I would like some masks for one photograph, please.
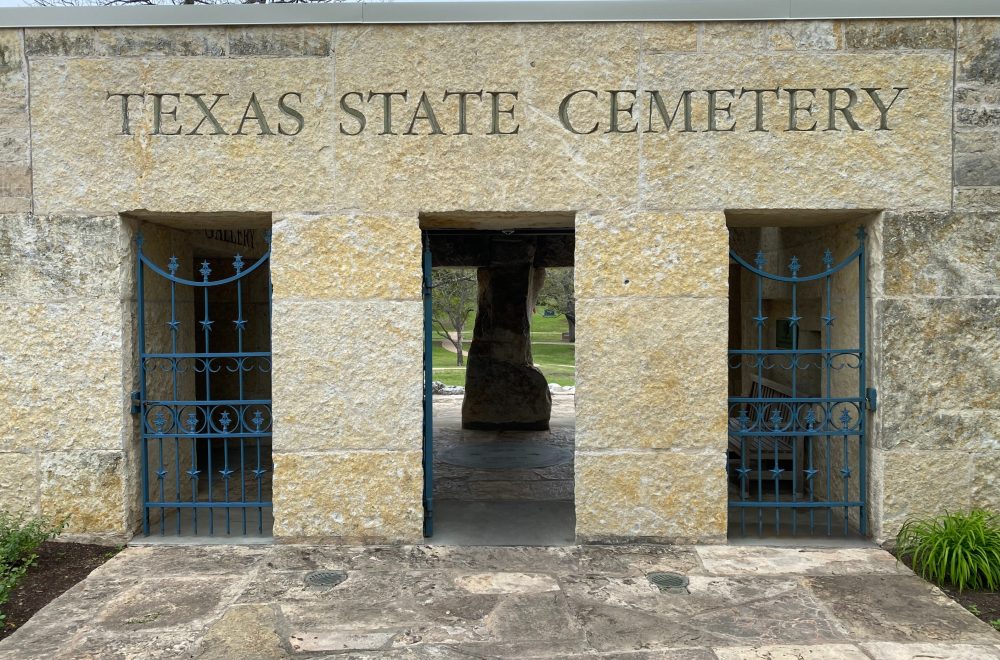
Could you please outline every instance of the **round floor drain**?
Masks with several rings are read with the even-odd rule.
[[[654,572],[647,575],[648,580],[662,592],[671,593],[687,593],[687,587],[689,583],[688,577],[677,573],[669,572]]]
[[[304,582],[309,586],[324,588],[331,588],[340,584],[347,579],[347,572],[338,570],[318,570],[307,573],[304,577]]]

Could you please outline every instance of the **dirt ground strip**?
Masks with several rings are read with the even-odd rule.
[[[90,572],[116,554],[120,548],[99,545],[75,543],[45,542],[38,548],[36,561],[10,594],[9,600],[0,609],[7,616],[0,624],[0,641],[9,635],[45,605],[85,578]]]
[[[728,659],[733,658],[888,659],[926,657],[1000,659],[1000,635],[880,549],[858,548],[810,550],[739,546],[580,546],[557,548],[405,547],[273,546],[131,546],[53,602],[0,645],[0,659],[57,658],[270,658],[325,657],[338,652],[361,658],[578,657]],[[689,578],[687,590],[663,593],[646,579],[652,571],[674,571]],[[315,570],[345,570],[347,579],[333,587],[309,586],[304,578]]]

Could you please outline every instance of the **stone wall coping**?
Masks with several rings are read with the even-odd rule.
[[[866,19],[1000,17],[1000,8],[995,0],[953,0],[945,4],[937,0],[842,0],[836,4],[815,0],[625,0],[505,0],[495,2],[475,1],[445,2],[364,2],[315,4],[184,6],[25,7],[21,8],[0,8],[0,28],[45,28],[78,27],[249,25],[338,24],[577,22],[687,21]]]

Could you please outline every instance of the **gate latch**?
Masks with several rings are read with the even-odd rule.
[[[141,406],[140,391],[133,391],[130,396],[131,402],[131,408],[130,410],[131,414],[136,415],[141,412]]]
[[[877,408],[877,392],[876,388],[867,388],[866,391],[867,408],[872,411],[875,411]]]

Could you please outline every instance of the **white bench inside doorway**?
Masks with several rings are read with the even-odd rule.
[[[753,497],[756,489],[750,487],[751,482],[763,481],[773,486],[774,476],[771,471],[776,463],[782,471],[778,476],[778,482],[791,484],[795,476],[794,486],[801,491],[804,483],[801,473],[806,467],[803,463],[803,446],[794,435],[780,436],[749,436],[741,438],[738,434],[741,422],[738,417],[730,417],[729,422],[728,462],[731,482],[738,488],[740,484],[738,468],[747,467],[750,471],[746,476],[745,486],[748,490],[745,497]],[[792,398],[792,389],[788,386],[752,373],[749,398],[773,399]],[[793,434],[798,425],[790,424],[789,417],[795,413],[793,405],[780,403],[758,404],[761,411],[761,423],[769,426],[774,409],[780,416],[780,427],[790,426]],[[809,397],[814,395],[797,390],[795,397]],[[747,423],[752,427],[756,416]],[[795,477],[796,470],[800,475]]]

